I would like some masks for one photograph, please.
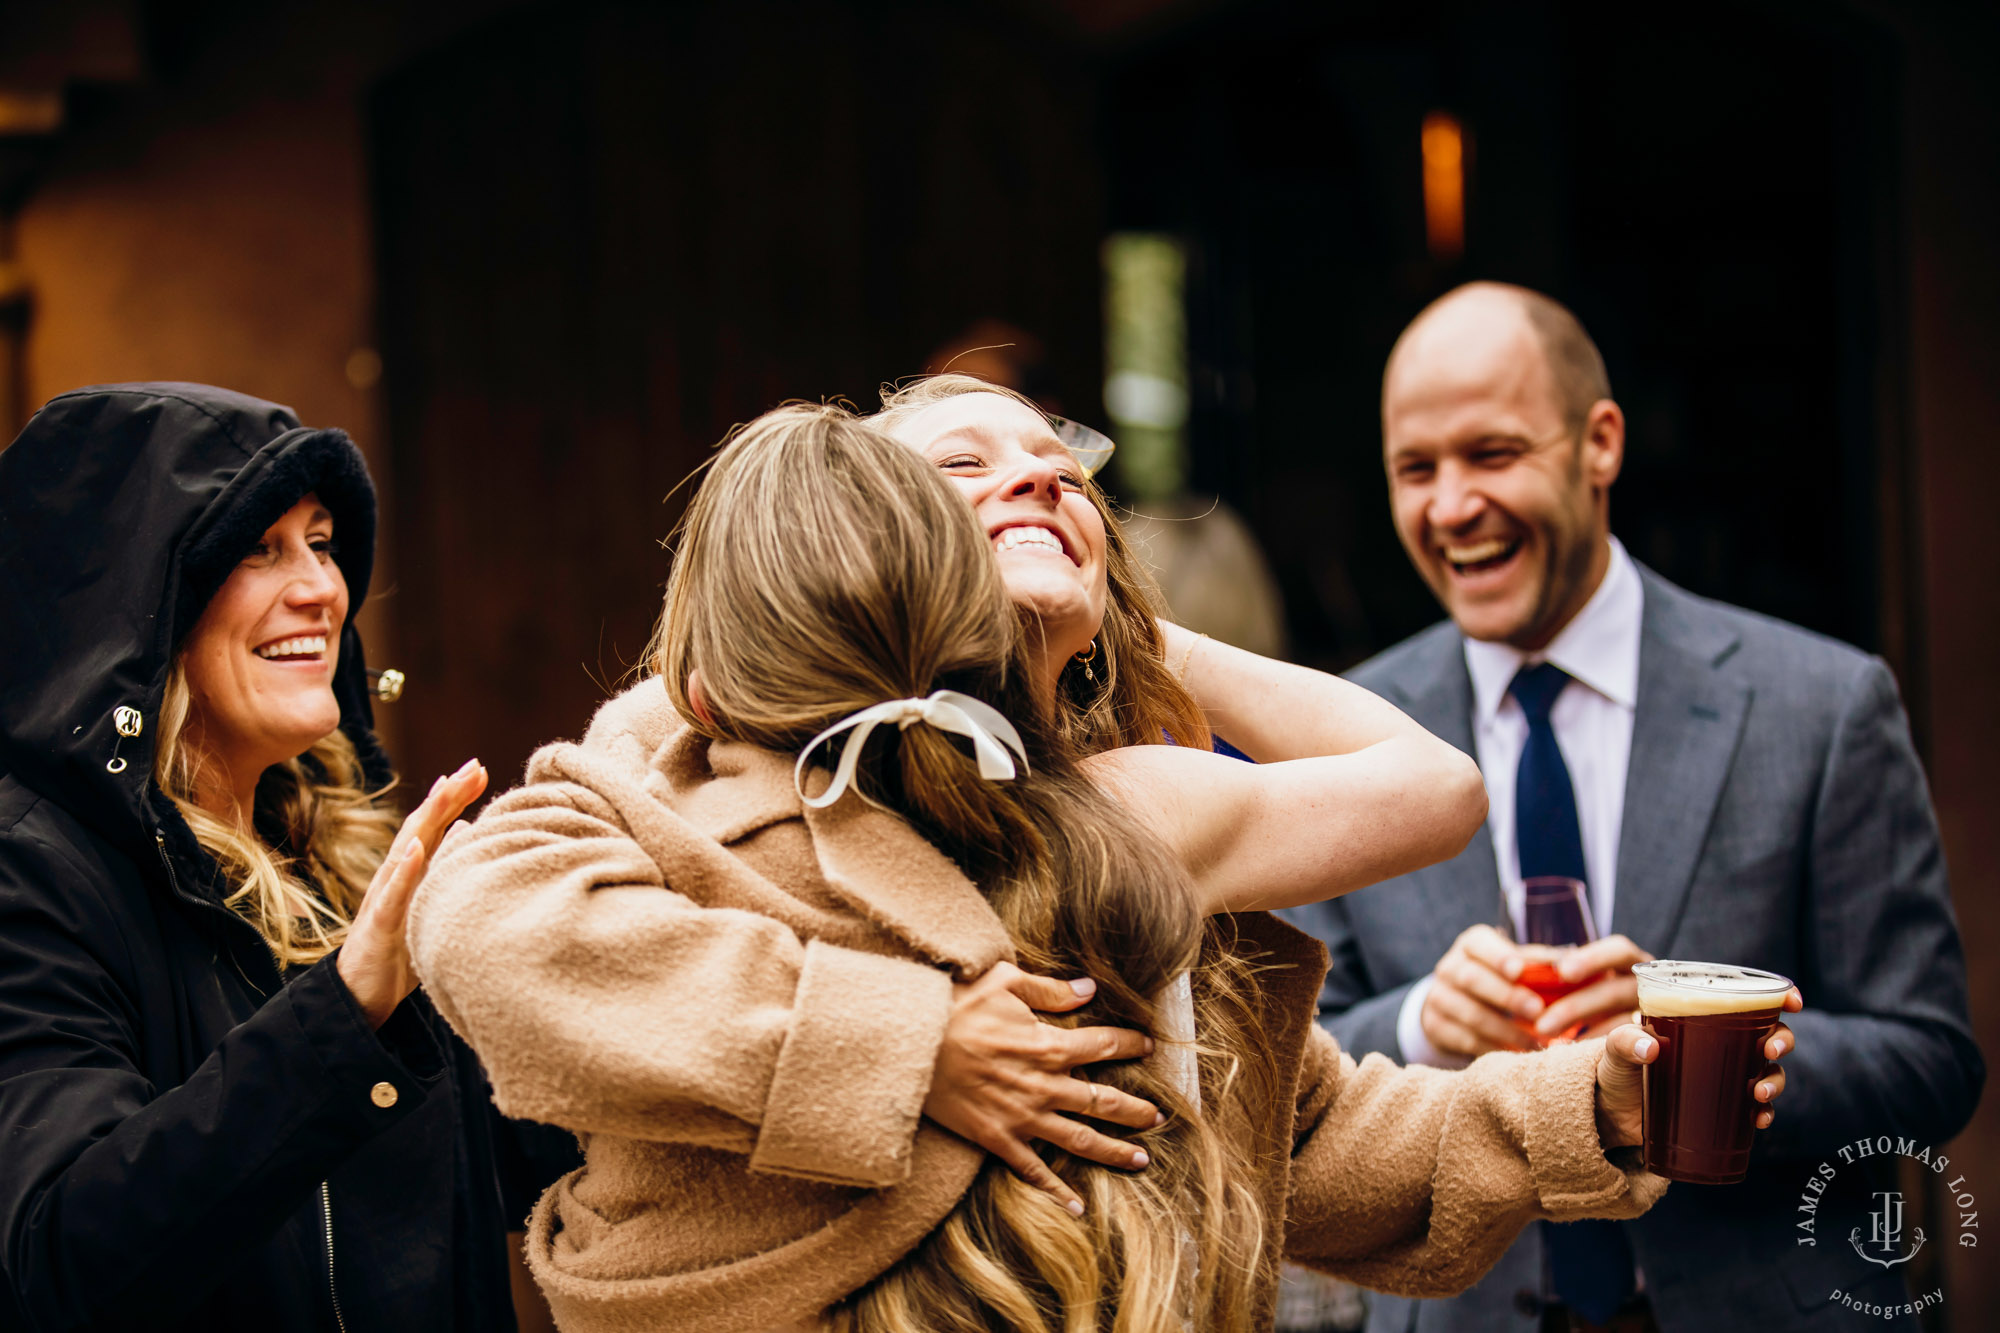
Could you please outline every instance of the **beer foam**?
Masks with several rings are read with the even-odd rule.
[[[1634,966],[1640,1009],[1645,1015],[1659,1017],[1689,1017],[1764,1011],[1781,1007],[1791,983],[1785,978],[1759,970],[1719,964],[1660,961]]]

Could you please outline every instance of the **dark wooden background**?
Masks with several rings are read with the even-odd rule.
[[[382,78],[368,103],[399,584],[396,637],[425,701],[408,719],[402,760],[412,773],[450,767],[471,745],[511,773],[535,743],[579,730],[595,700],[636,660],[659,600],[676,487],[731,425],[787,398],[844,395],[863,403],[977,318],[1004,318],[1046,345],[1047,390],[1088,418],[1102,406],[1098,247],[1109,228],[1171,231],[1189,245],[1193,481],[1248,517],[1281,580],[1295,655],[1321,666],[1346,667],[1437,617],[1387,522],[1376,415],[1380,366],[1397,331],[1428,299],[1473,276],[1520,281],[1572,302],[1602,344],[1630,424],[1630,465],[1614,496],[1614,526],[1638,557],[1691,587],[1914,662],[1902,401],[1908,354],[1896,335],[1894,70],[1878,28],[1810,6],[1692,6],[1627,14],[1592,5],[1236,5],[1114,43],[1056,34],[1021,7],[860,3],[596,3],[521,7],[445,41]],[[1416,133],[1426,111],[1453,110],[1473,132],[1467,253],[1449,264],[1425,253]]]

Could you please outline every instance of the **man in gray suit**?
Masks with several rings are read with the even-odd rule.
[[[1967,1017],[1963,961],[1928,794],[1891,675],[1879,659],[1789,625],[1693,596],[1633,562],[1609,531],[1609,492],[1622,464],[1624,426],[1595,347],[1567,309],[1525,289],[1473,283],[1433,303],[1400,338],[1384,375],[1383,430],[1393,517],[1408,554],[1452,618],[1364,663],[1352,676],[1479,760],[1492,798],[1488,827],[1454,860],[1294,914],[1332,953],[1321,1019],[1349,1053],[1450,1066],[1495,1050],[1524,1049],[1579,1022],[1600,1033],[1635,1008],[1632,964],[1651,955],[1749,964],[1793,977],[1805,996],[1784,1106],[1759,1141],[1748,1182],[1731,1188],[1676,1185],[1646,1218],[1594,1228],[1532,1227],[1484,1281],[1452,1302],[1371,1297],[1370,1332],[1411,1329],[1511,1333],[1598,1326],[1677,1333],[1858,1327],[1850,1302],[1900,1304],[1903,1270],[1850,1246],[1850,1225],[1868,1235],[1871,1198],[1895,1189],[1894,1154],[1854,1153],[1851,1144],[1887,1135],[1935,1149],[1968,1122],[1985,1077]],[[1516,982],[1522,961],[1505,928],[1520,917],[1522,871],[1584,879],[1601,937],[1564,966],[1588,985],[1549,1006]],[[1907,1316],[1860,1320],[1872,1327],[1916,1326]]]

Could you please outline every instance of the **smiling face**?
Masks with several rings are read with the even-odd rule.
[[[1382,396],[1385,455],[1394,523],[1414,565],[1468,638],[1506,642],[1527,652],[1543,648],[1586,603],[1608,568],[1608,492],[1622,462],[1623,420],[1616,404],[1602,399],[1589,407],[1579,432],[1566,419],[1546,354],[1518,303],[1502,293],[1468,292],[1432,308],[1406,333],[1392,357]]]
[[[996,394],[975,391],[945,398],[897,423],[890,433],[919,452],[962,490],[988,534],[1012,602],[1035,617],[1043,630],[1045,662],[1056,672],[1071,655],[1085,650],[1103,623],[1106,603],[1106,535],[1102,516],[1086,492],[1083,472],[1042,415],[1018,401]]]
[[[315,495],[307,495],[283,515],[231,573],[205,609],[180,652],[191,701],[187,736],[221,771],[229,786],[240,791],[270,766],[298,756],[337,728],[341,714],[332,689],[340,632],[348,612],[348,591],[333,557],[333,519]]]

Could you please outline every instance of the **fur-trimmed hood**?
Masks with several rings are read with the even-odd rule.
[[[157,718],[172,657],[230,571],[276,519],[307,493],[316,492],[336,519],[337,554],[351,600],[335,683],[344,730],[354,739],[372,780],[386,781],[389,769],[373,735],[365,663],[353,620],[368,591],[376,521],[375,494],[361,453],[343,431],[303,428],[290,409],[225,390],[186,383],[143,383],[82,388],[49,401],[0,457],[0,771],[49,798],[145,864],[167,849],[192,873],[174,887],[214,902],[209,863],[174,809],[151,784]]]

